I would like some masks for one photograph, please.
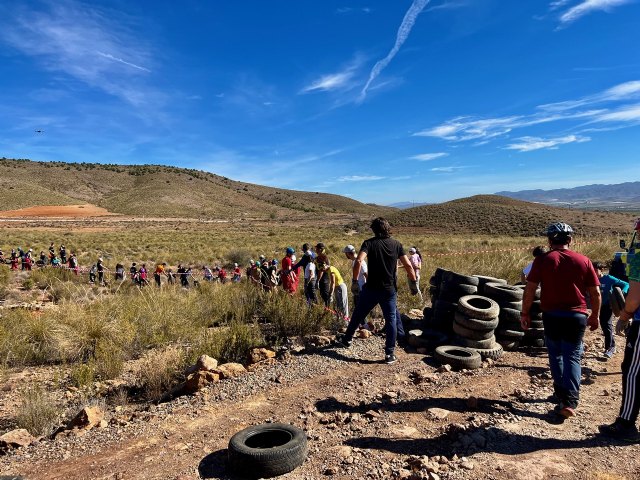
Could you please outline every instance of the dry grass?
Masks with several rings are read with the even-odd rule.
[[[171,346],[167,348],[149,351],[142,359],[137,374],[137,384],[143,391],[146,397],[152,401],[157,401],[176,384],[185,366],[185,353],[183,349]]]
[[[23,428],[29,431],[32,435],[36,436],[47,435],[51,434],[61,416],[62,412],[58,405],[54,401],[50,395],[38,386],[30,386],[20,392],[20,403],[16,417],[16,421],[18,428]]]

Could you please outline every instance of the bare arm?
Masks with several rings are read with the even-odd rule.
[[[591,302],[591,306],[592,310],[588,320],[588,324],[591,330],[596,330],[599,326],[599,315],[601,304],[601,294],[600,289],[597,285],[593,287],[589,287],[588,290],[590,296]]]
[[[353,281],[357,281],[359,277],[360,272],[362,263],[366,258],[367,254],[366,252],[361,250],[356,258],[354,262],[352,273],[352,277]]]
[[[399,259],[405,269],[407,273],[408,278],[412,281],[416,281],[417,279],[415,272],[407,256],[403,254]]]
[[[535,298],[535,293],[538,287],[538,283],[528,281],[525,288],[523,296],[523,301],[521,315],[521,325],[524,330],[528,330],[530,323],[530,310],[532,306],[533,302]]]

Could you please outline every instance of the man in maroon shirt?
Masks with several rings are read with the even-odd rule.
[[[578,404],[581,375],[581,360],[584,334],[587,324],[592,331],[598,329],[601,298],[598,278],[591,262],[587,257],[569,249],[574,229],[564,223],[555,223],[546,228],[550,251],[535,258],[530,272],[528,276],[524,294],[521,318],[522,328],[526,331],[530,325],[530,311],[538,285],[541,284],[541,305],[546,343],[555,394],[559,401],[558,412],[561,417],[568,418],[574,416]],[[591,311],[587,310],[586,296],[588,292],[591,302]]]

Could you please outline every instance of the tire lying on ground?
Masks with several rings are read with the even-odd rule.
[[[417,329],[415,330],[410,330],[406,338],[408,344],[415,348],[425,348],[432,349],[444,343],[448,340],[448,336],[438,331],[430,329],[424,330]]]
[[[480,355],[483,360],[489,358],[493,360],[498,360],[502,356],[504,351],[503,346],[499,343],[495,342],[490,348],[483,349],[477,348],[473,349]]]
[[[521,314],[520,310],[505,308],[500,310],[499,318],[501,323],[520,323],[521,319]]]
[[[459,336],[471,340],[485,340],[493,337],[493,329],[487,330],[476,330],[467,328],[461,325],[456,319],[453,324],[453,332]],[[466,346],[471,346],[469,345],[463,345]]]
[[[478,295],[469,295],[460,298],[458,302],[458,312],[471,318],[488,320],[498,317],[500,310],[498,304],[490,298]]]
[[[230,439],[228,450],[228,467],[231,474],[241,474],[253,478],[268,478],[278,476],[292,471],[304,463],[307,455],[307,437],[305,432],[292,425],[277,423],[252,426],[238,432]]]
[[[442,276],[442,281],[447,283],[451,285],[454,284],[464,284],[478,287],[479,282],[479,278],[474,276],[470,276],[459,274],[455,272],[449,271],[445,271]]]
[[[619,317],[625,305],[625,298],[623,293],[621,289],[617,286],[612,289],[610,296],[610,303],[613,314],[617,317]]]
[[[515,286],[506,285],[494,283],[487,283],[484,287],[484,291],[485,295],[500,303],[503,302],[517,302],[522,301],[524,290]]]
[[[476,369],[481,367],[482,363],[482,359],[479,353],[472,349],[456,346],[444,345],[436,348],[434,354],[435,359],[442,364],[449,364],[452,368],[461,369]]]
[[[485,339],[477,340],[466,338],[459,335],[456,339],[457,343],[464,347],[471,348],[475,350],[482,349],[490,349],[495,347],[496,341],[495,335],[491,334],[489,338]]]

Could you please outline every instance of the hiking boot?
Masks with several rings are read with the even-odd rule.
[[[346,348],[350,348],[351,344],[352,344],[352,340],[346,340],[346,339],[345,335],[339,335],[336,339],[336,343],[339,347]]]
[[[384,363],[389,365],[393,364],[397,362],[397,358],[394,354],[390,354],[385,356],[385,360]]]
[[[636,442],[640,440],[640,436],[637,428],[634,423],[618,418],[617,418],[615,422],[609,425],[601,425],[598,427],[601,434],[613,438],[629,442]]]

